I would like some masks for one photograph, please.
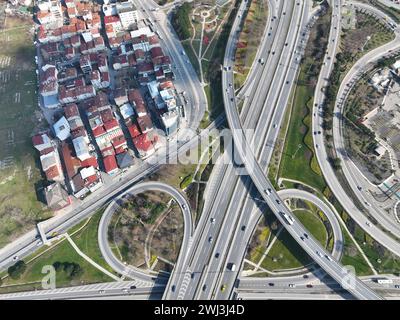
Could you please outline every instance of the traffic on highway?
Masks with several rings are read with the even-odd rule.
[[[4,188],[4,199],[0,201],[0,233],[0,300],[160,300],[156,314],[187,316],[189,309],[169,309],[161,300],[208,301],[247,300],[400,300],[400,137],[397,133],[400,126],[400,4],[391,0],[171,0],[107,0],[91,1],[69,0],[40,0],[24,4],[33,12],[24,17],[18,1],[10,1],[0,9],[5,11],[4,36],[22,19],[31,26],[36,65],[38,112],[46,122],[32,132],[37,168],[26,171],[39,199],[26,198],[22,206],[13,208],[6,190],[17,174],[5,176],[9,158],[0,159],[0,188]],[[0,92],[5,92],[8,76],[0,69]],[[13,132],[8,129],[9,150],[16,145]],[[11,65],[0,51],[0,68]],[[20,92],[12,93],[13,104],[20,104]],[[218,310],[217,315],[230,315],[229,308]],[[37,214],[39,206],[47,215]]]

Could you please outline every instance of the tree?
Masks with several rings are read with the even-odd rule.
[[[8,272],[9,276],[13,279],[19,279],[21,276],[26,270],[26,265],[24,261],[22,260],[21,260],[17,262],[12,266],[8,268]]]
[[[57,261],[53,263],[53,266],[57,272],[65,272],[65,273],[69,279],[72,279],[80,277],[83,273],[83,270],[79,264],[72,262],[61,262]]]
[[[333,158],[331,162],[334,169],[335,170],[340,170],[341,168],[341,160],[338,158]]]
[[[180,39],[183,40],[190,38],[191,34],[190,30],[191,26],[189,17],[191,9],[191,5],[189,3],[185,3],[179,7],[173,15],[172,20],[171,18],[172,24],[173,26],[179,36]]]
[[[61,269],[62,265],[62,263],[58,261],[57,261],[53,263],[53,266],[56,271],[59,271]]]

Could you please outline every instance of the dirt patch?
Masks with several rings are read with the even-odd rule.
[[[170,196],[164,193],[158,192],[146,192],[127,198],[120,204],[121,208],[113,217],[108,230],[108,236],[110,244],[121,257],[123,261],[134,266],[147,269],[153,266],[155,270],[161,270],[168,271],[173,265],[177,258],[183,235],[183,217],[180,208]]]

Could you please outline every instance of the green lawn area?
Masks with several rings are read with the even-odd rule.
[[[113,273],[113,269],[107,264],[102,256],[98,243],[98,226],[104,210],[100,210],[96,214],[92,216],[89,222],[84,229],[77,233],[72,236],[72,239],[83,253],[84,253],[97,263],[109,271]]]
[[[63,271],[56,272],[56,286],[59,287],[113,281],[112,279],[101,271],[94,267],[81,257],[77,253],[67,240],[61,240],[46,251],[46,246],[30,257],[23,260],[27,262],[27,269],[18,281],[9,277],[3,280],[3,284],[0,288],[0,293],[19,291],[41,289],[41,279],[46,275],[41,273],[43,267],[47,265],[51,265],[56,262],[73,262],[78,264],[84,272],[78,277],[70,279]],[[79,248],[83,252],[99,264],[112,272],[112,270],[105,262],[101,255],[97,241],[97,229],[103,209],[91,217],[88,224],[86,220],[70,230],[69,235],[83,226],[85,226],[71,237]],[[38,256],[37,258],[28,263],[34,256]]]
[[[264,268],[271,271],[286,269],[299,268],[312,262],[308,255],[303,250],[294,240],[289,234],[286,230],[283,230],[276,241],[268,254],[264,259],[261,265]]]
[[[309,231],[321,244],[322,246],[326,247],[327,243],[327,237],[328,237],[325,225],[319,217],[317,217],[315,213],[308,210],[299,210],[297,209],[293,212],[295,215],[300,221]]]
[[[301,62],[299,74],[296,84],[292,106],[290,120],[283,149],[278,172],[278,177],[297,180],[313,187],[322,192],[326,185],[314,153],[313,140],[313,132],[311,131],[313,102],[314,92],[328,41],[330,18],[330,8],[320,19],[319,18],[313,27],[305,50],[305,57]]]
[[[356,247],[346,231],[342,227],[342,231],[344,240],[344,251],[343,255],[341,259],[341,263],[345,266],[349,265],[354,267],[357,275],[359,276],[370,275],[372,274],[372,271],[359,251]]]
[[[33,147],[30,138],[34,131],[47,125],[45,120],[39,121],[35,113],[38,109],[37,102],[35,65],[34,61],[35,51],[33,43],[33,37],[29,30],[32,26],[32,22],[22,21],[16,18],[7,17],[7,31],[2,31],[0,39],[0,71],[2,75],[0,79],[0,134],[2,138],[0,142],[0,248],[17,237],[33,228],[36,222],[47,218],[52,215],[43,204],[38,201],[37,191],[41,189],[43,183],[37,153]]]
[[[304,77],[306,76],[304,68],[302,68],[299,78],[298,85],[296,89],[290,122],[286,138],[286,142],[283,151],[279,170],[279,176],[283,178],[287,178],[301,181],[322,191],[326,185],[324,180],[320,172],[318,164],[313,151],[312,143],[311,118],[311,111],[313,95],[314,93],[312,88],[301,84]]]
[[[396,256],[387,250],[375,241],[358,226],[355,226],[354,235],[355,239],[359,244],[367,257],[378,273],[383,274],[389,273],[390,274],[400,274],[400,258]]]
[[[261,266],[269,271],[285,269],[299,268],[312,262],[311,258],[308,255],[297,243],[286,230],[282,230],[277,239],[262,263]],[[302,210],[296,209],[293,213],[319,242],[325,247],[327,243],[327,234],[326,229],[322,221],[315,214],[308,210]],[[251,257],[260,259],[262,252],[260,252]],[[257,263],[257,260],[251,260]]]

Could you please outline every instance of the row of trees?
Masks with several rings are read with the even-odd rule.
[[[9,276],[13,279],[19,279],[21,276],[26,270],[26,265],[24,261],[20,260],[13,265],[8,268],[8,272]]]
[[[53,266],[57,273],[58,272],[64,272],[69,279],[74,279],[78,278],[83,274],[83,270],[79,264],[74,262],[61,262],[57,261],[53,263]]]
[[[191,6],[189,3],[185,3],[179,7],[175,12],[173,15],[171,20],[172,24],[180,39],[183,40],[190,38],[191,34],[190,29],[191,29],[190,18]]]

